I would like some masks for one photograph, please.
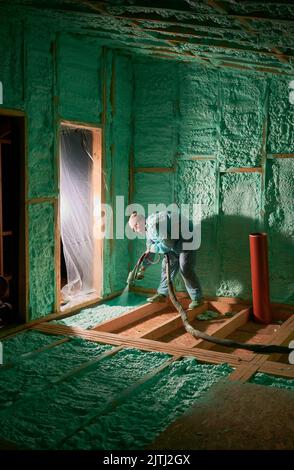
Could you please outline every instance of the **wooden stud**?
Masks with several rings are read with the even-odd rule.
[[[239,168],[229,168],[225,170],[220,172],[221,173],[262,173],[262,168],[260,167],[256,167],[252,168],[248,167],[241,167]]]
[[[92,183],[93,197],[93,204],[98,199],[101,203],[102,185],[102,173],[101,160],[102,148],[101,150],[102,142],[101,129],[94,129],[93,132],[93,146],[92,150],[93,160]],[[102,285],[103,281],[102,276],[103,268],[103,239],[95,237],[94,233],[93,244],[94,248],[93,259],[93,286],[99,298],[102,294]]]
[[[54,224],[55,254],[54,252],[55,260],[55,300],[54,309],[57,313],[60,311],[61,301],[61,259],[60,236],[60,213],[59,198],[54,201]]]
[[[49,197],[31,198],[26,200],[26,204],[40,204],[48,202],[49,203],[54,204],[57,199],[57,196],[47,196]]]
[[[269,154],[268,157],[271,158],[294,158],[294,153],[282,153],[278,154]]]
[[[167,168],[169,167],[140,167],[142,168],[137,167],[139,168],[134,168],[134,172],[137,173],[159,173],[172,172],[176,171],[174,167]]]

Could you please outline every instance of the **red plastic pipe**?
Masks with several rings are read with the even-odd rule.
[[[253,233],[249,235],[250,247],[251,271],[253,303],[253,315],[256,321],[267,324],[271,322],[272,318],[270,306],[269,285],[268,256],[267,233]]]

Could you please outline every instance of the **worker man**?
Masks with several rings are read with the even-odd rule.
[[[152,264],[156,253],[163,254],[169,253],[170,271],[170,275],[172,282],[179,270],[186,287],[191,299],[189,309],[195,308],[203,304],[202,291],[199,280],[196,273],[196,249],[191,249],[189,243],[191,239],[184,238],[181,228],[181,224],[178,222],[179,225],[176,238],[172,237],[173,220],[184,220],[178,215],[175,219],[173,214],[169,211],[163,211],[152,214],[146,219],[143,215],[133,212],[129,219],[129,225],[132,230],[141,235],[146,234],[147,252],[150,254],[145,259],[142,267],[136,278],[141,279],[144,277],[144,271],[146,267]],[[162,263],[161,278],[160,283],[156,294],[146,300],[150,302],[165,302],[168,294],[168,286],[166,272],[166,258],[165,256]],[[191,235],[192,222],[188,220],[189,228],[189,234]]]

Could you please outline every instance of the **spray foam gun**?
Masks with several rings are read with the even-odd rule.
[[[138,260],[134,268],[129,274],[127,280],[127,284],[129,287],[134,286],[135,280],[138,280],[143,279],[144,276],[142,271],[144,270],[143,265],[144,260],[148,258],[148,264],[156,264],[160,259],[160,255],[159,258],[155,262],[153,261],[149,258],[150,254],[149,250],[145,251]]]

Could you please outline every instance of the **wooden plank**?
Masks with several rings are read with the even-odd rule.
[[[282,153],[278,154],[268,154],[268,157],[273,158],[294,158],[294,153]]]
[[[134,170],[135,173],[143,173],[141,172],[148,173],[159,173],[174,172],[176,168],[172,167],[135,167]]]
[[[12,141],[9,139],[0,139],[0,145],[3,144],[11,144]]]
[[[62,325],[53,325],[42,323],[31,328],[46,333],[58,335],[73,336],[83,338],[87,340],[106,344],[121,345],[127,347],[135,348],[148,351],[156,351],[163,352],[167,354],[185,356],[191,356],[197,358],[199,361],[204,362],[217,364],[224,363],[234,366],[239,365],[240,361],[239,357],[233,354],[223,353],[219,353],[215,351],[203,350],[198,348],[188,349],[178,347],[174,347],[162,342],[138,338],[136,339],[112,333],[104,332],[100,331],[86,330],[76,327],[70,327]]]
[[[102,133],[101,129],[92,129],[93,137],[92,152],[93,158],[92,181],[92,198],[94,207],[93,208],[93,224],[95,228],[95,217],[99,216],[95,212],[96,207],[100,211],[101,207],[102,193]],[[101,228],[99,225],[99,234],[96,233],[95,229],[93,230],[94,234],[93,241],[94,250],[93,257],[93,286],[99,297],[102,293],[102,287],[103,281],[102,277],[103,271],[103,240],[101,236]]]
[[[25,200],[26,204],[37,204],[47,202],[53,204],[54,204],[58,197],[56,196],[47,196],[49,197],[31,198]]]
[[[211,330],[208,334],[217,338],[225,338],[237,329],[241,327],[247,323],[249,317],[249,313],[250,313],[248,308],[242,310],[231,318],[226,319],[226,320],[222,325],[214,324]],[[202,339],[196,340],[194,347],[199,347],[209,349],[216,345],[213,343],[211,343]]]
[[[81,306],[75,306],[64,312],[60,312],[52,313],[40,318],[32,320],[27,323],[2,330],[0,330],[0,339],[2,339],[14,336],[21,332],[26,330],[32,327],[32,326],[47,322],[53,320],[59,320],[70,317],[75,313],[77,313],[81,310]],[[121,295],[121,291],[119,292],[115,292],[112,294],[101,299],[95,303],[95,306],[101,305],[106,301],[112,299]]]
[[[180,328],[183,327],[183,323],[180,313],[174,318],[170,319],[163,323],[162,323],[148,331],[138,336],[142,338],[155,340],[161,338],[167,334]],[[189,322],[192,322],[199,313],[205,312],[208,308],[208,304],[206,301],[205,304],[198,308],[187,312]]]
[[[236,368],[234,372],[233,373],[229,375],[228,379],[232,381],[239,381],[244,383],[245,382],[249,380],[258,370],[262,364],[266,361],[268,357],[267,355],[263,355],[259,356],[255,355],[252,361],[248,363],[244,363]]]
[[[292,315],[287,321],[282,324],[278,330],[272,337],[272,342],[273,344],[282,345],[288,345],[290,339],[294,332],[294,315]],[[281,354],[274,354],[272,355],[271,356],[271,360],[275,362],[276,361],[281,357]]]
[[[271,355],[259,355],[255,354],[252,360],[249,364],[243,364],[239,367],[229,376],[229,380],[238,380],[244,382],[250,379],[264,364],[268,359]],[[279,330],[270,337],[267,344],[271,344],[280,345],[292,334],[294,325],[294,316],[292,316],[282,325]],[[275,354],[271,358],[277,357],[281,356]]]
[[[159,312],[167,307],[167,303],[147,303],[128,312],[119,316],[119,317],[109,320],[98,325],[91,329],[91,330],[107,332],[114,332],[124,327],[128,326],[141,319],[143,319],[152,314],[156,312]]]
[[[266,373],[271,375],[294,379],[294,365],[290,364],[285,364],[267,360],[259,367],[258,372]]]
[[[61,258],[60,235],[60,217],[59,202],[59,198],[54,201],[54,227],[55,229],[54,234],[55,250],[54,248],[55,266],[55,298],[54,309],[57,313],[60,311],[61,299]]]
[[[241,168],[235,167],[237,168],[229,168],[220,172],[221,173],[262,173],[262,168],[260,167],[239,167]]]
[[[200,160],[200,161],[204,160],[205,161],[216,160],[216,156],[214,155],[198,155],[194,156],[186,156],[184,157],[178,156],[178,160],[181,161],[196,161]]]
[[[244,30],[253,36],[260,37],[260,32],[254,28],[252,26],[244,17],[239,16],[235,16],[233,20],[236,24],[241,26]],[[281,50],[276,47],[271,47],[271,51],[274,58],[292,68],[292,66],[289,60]],[[206,3],[214,9],[227,16],[228,12],[226,8],[221,4],[220,4],[218,0],[206,0]]]

